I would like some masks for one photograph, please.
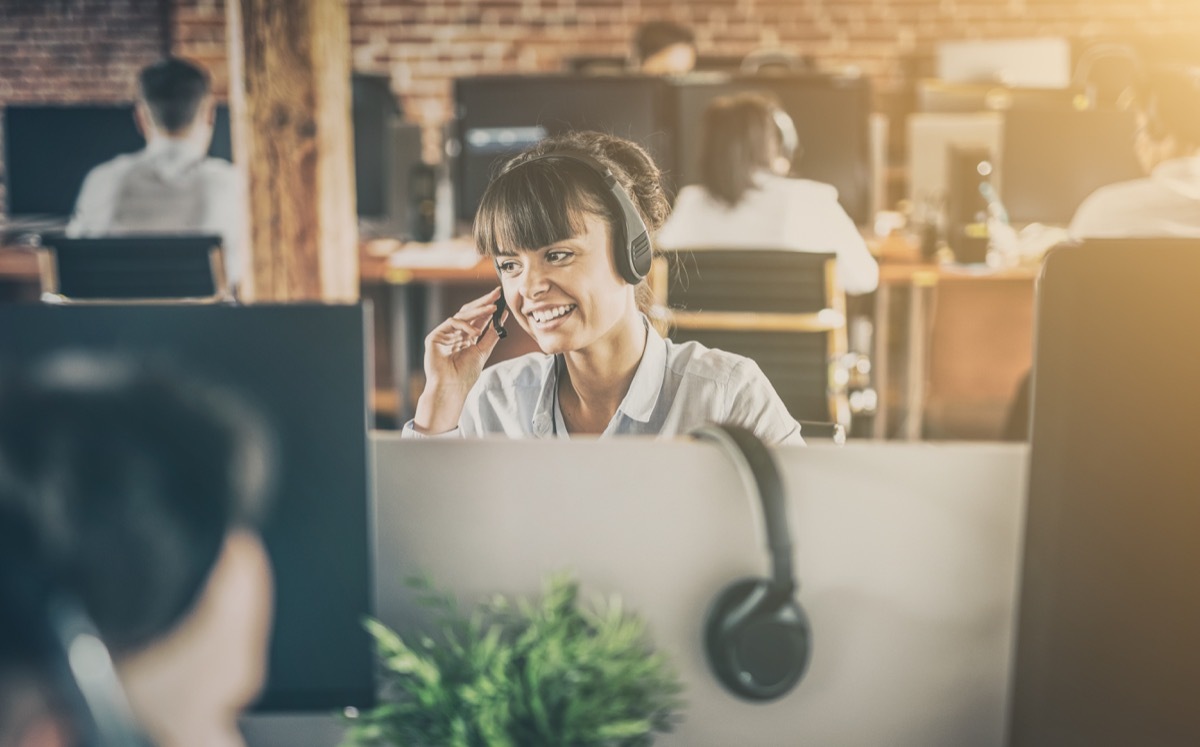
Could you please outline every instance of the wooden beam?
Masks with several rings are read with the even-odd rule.
[[[358,256],[352,150],[348,14],[343,0],[226,0],[230,54],[230,104],[235,160],[244,173],[247,189],[251,267],[243,296],[254,301],[355,300],[358,295]]]

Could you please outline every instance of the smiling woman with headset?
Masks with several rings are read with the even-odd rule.
[[[271,613],[271,574],[266,553],[255,527],[265,492],[271,453],[259,422],[224,394],[120,361],[73,355],[0,378],[0,747],[142,747],[233,747],[241,742],[235,721],[241,709],[255,697],[264,680]]]
[[[803,443],[799,428],[757,365],[749,359],[692,343],[676,344],[661,337],[648,321],[651,232],[660,226],[669,209],[659,171],[645,150],[627,140],[594,132],[578,132],[547,139],[510,161],[485,191],[475,223],[476,248],[495,261],[501,287],[466,305],[427,336],[425,358],[426,386],[404,436],[505,434],[513,437],[564,438],[570,435],[681,434],[710,421],[744,425],[768,443]],[[482,369],[503,333],[503,320],[513,319],[544,350]]]
[[[838,202],[837,188],[820,182],[788,177],[800,149],[799,137],[792,119],[772,98],[755,92],[716,98],[709,104],[704,116],[701,151],[701,184],[682,188],[670,218],[657,235],[658,244],[663,250],[728,249],[769,249],[835,253],[840,282],[848,294],[872,292],[878,284],[878,268],[855,224]]]

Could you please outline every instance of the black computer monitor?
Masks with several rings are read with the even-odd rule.
[[[1002,133],[999,177],[1001,198],[1013,223],[1023,224],[1036,222],[1066,226],[1083,200],[1100,186],[1143,176],[1134,152],[1135,121],[1132,112],[1114,110],[1015,109],[1005,112]]]
[[[84,179],[92,168],[120,154],[134,152],[144,147],[144,141],[137,129],[131,104],[111,105],[8,105],[3,109],[4,163],[6,177],[7,213],[9,217],[38,216],[67,218],[72,212]],[[221,104],[217,109],[210,155],[228,160],[232,158],[228,108]]]
[[[1200,634],[1200,541],[1200,471],[1195,452],[1200,439],[1200,300],[1195,281],[1200,275],[1200,239],[1091,240],[1049,254],[1039,282],[1028,490],[1007,745],[1011,747],[1067,747],[1101,745],[1200,745]]]
[[[598,130],[627,138],[645,146],[660,168],[670,170],[672,151],[667,130],[665,80],[657,77],[635,76],[541,75],[533,76],[490,76],[460,79],[455,82],[456,140],[460,147],[455,172],[457,220],[471,222],[482,195],[498,164],[547,136],[571,130]]]
[[[360,217],[385,218],[389,213],[388,198],[393,188],[389,181],[407,176],[392,174],[393,123],[400,118],[400,110],[396,97],[392,92],[390,76],[355,73],[352,78],[351,94],[357,213]]]
[[[3,109],[4,165],[6,174],[7,216],[16,218],[30,216],[67,218],[72,212],[84,178],[92,168],[122,153],[136,152],[145,144],[134,123],[132,103],[108,105],[9,105]],[[387,75],[354,74],[351,84],[357,213],[360,217],[388,218],[389,180],[400,178],[392,173],[392,122],[399,117],[399,108]],[[228,106],[222,103],[217,106],[209,155],[231,161],[233,154]]]
[[[240,393],[260,408],[278,437],[280,472],[264,537],[272,561],[276,590],[269,679],[257,708],[261,711],[332,711],[347,706],[369,706],[374,700],[373,661],[370,641],[361,622],[371,611],[371,549],[367,437],[368,315],[363,305],[322,305],[314,304],[231,306],[160,305],[71,306],[0,305],[0,363],[14,364],[56,351],[79,349],[153,357]]]
[[[734,75],[712,78],[682,79],[672,86],[675,129],[673,138],[676,172],[671,176],[675,189],[699,182],[703,114],[714,97],[750,91],[760,91],[774,96],[794,121],[803,150],[793,165],[793,174],[830,184],[838,189],[840,203],[856,224],[865,225],[871,221],[871,166],[869,142],[869,117],[872,105],[870,84],[866,78],[837,76],[815,73],[788,73],[764,75]]]

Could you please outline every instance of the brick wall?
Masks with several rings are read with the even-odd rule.
[[[159,56],[164,45],[159,4],[156,0],[0,0],[0,103],[19,102],[107,102],[127,100],[133,95],[133,81],[139,69]]]
[[[559,70],[567,57],[587,55],[625,55],[633,28],[646,19],[672,19],[694,27],[702,55],[740,55],[762,46],[783,46],[814,57],[824,68],[854,67],[873,78],[883,93],[901,87],[914,62],[928,58],[935,42],[946,39],[1059,35],[1075,38],[1172,38],[1191,46],[1200,35],[1200,4],[1194,0],[346,0],[350,15],[353,67],[361,71],[389,73],[408,117],[425,125],[432,136],[449,115],[450,82],[454,77],[483,73]],[[162,42],[161,0],[0,0],[0,101],[128,100],[137,68],[156,57]],[[176,52],[201,60],[213,70],[218,92],[226,90],[224,0],[169,0]],[[436,137],[427,137],[427,157],[437,157]]]

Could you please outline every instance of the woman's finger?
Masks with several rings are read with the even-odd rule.
[[[455,316],[461,318],[479,314],[482,309],[494,309],[496,303],[500,297],[500,287],[497,287],[488,293],[463,305]]]
[[[466,321],[455,318],[450,318],[437,327],[430,336],[433,340],[443,344],[449,344],[458,340],[473,340],[477,332],[477,327]]]

